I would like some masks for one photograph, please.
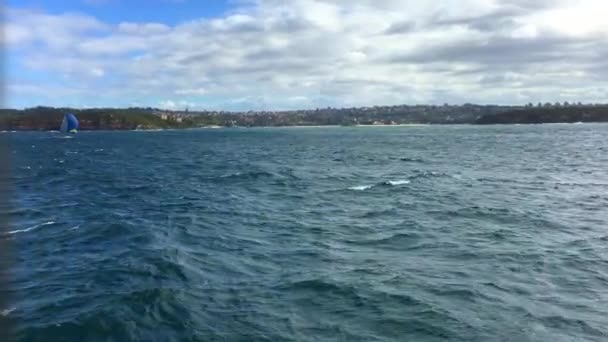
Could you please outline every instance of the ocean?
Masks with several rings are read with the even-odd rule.
[[[10,244],[11,266],[8,288],[2,291],[11,301],[0,309],[0,320],[12,323],[17,341],[604,341],[608,340],[608,124],[553,124],[549,125],[494,126],[322,127],[201,129],[168,131],[82,132],[68,139],[59,133],[37,132],[7,133],[10,170],[10,226],[0,236],[1,242]]]

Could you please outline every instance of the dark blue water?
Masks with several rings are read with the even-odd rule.
[[[488,127],[462,126],[335,128],[237,129],[147,132],[83,132],[68,140],[54,133],[9,133],[13,189],[10,230],[0,238],[13,243],[12,306],[0,309],[3,318],[15,321],[15,333],[20,341],[289,341],[607,341],[608,333],[608,125],[586,124]]]

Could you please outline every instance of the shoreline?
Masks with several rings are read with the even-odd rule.
[[[266,126],[222,126],[216,125],[212,126],[169,128],[130,129],[89,129],[79,130],[78,133],[91,132],[152,132],[171,131],[194,130],[223,129],[250,129],[289,128],[360,128],[379,127],[383,128],[392,127],[417,127],[440,126],[523,126],[546,125],[570,125],[593,124],[608,124],[608,122],[602,121],[596,121],[582,122],[557,122],[535,123],[497,123],[487,124],[465,123],[441,124],[404,124],[382,125],[318,125]],[[58,134],[62,132],[56,130],[21,129],[19,130],[1,130],[0,134],[27,132],[51,133]]]

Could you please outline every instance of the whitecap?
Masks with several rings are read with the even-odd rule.
[[[377,186],[397,186],[402,185],[409,184],[412,182],[409,180],[391,180],[387,181],[383,181],[376,184],[370,185],[363,185],[350,187],[348,188],[349,190],[362,191],[368,190]]]
[[[17,309],[15,308],[9,308],[11,309],[7,309],[0,311],[0,316],[6,317],[7,316],[11,313]]]
[[[360,186],[355,186],[347,188],[350,190],[361,191],[367,190],[373,187],[373,185],[362,185]]]
[[[71,228],[69,229],[71,230],[76,230],[80,228],[80,224],[75,226]]]
[[[221,178],[226,178],[239,177],[245,175],[241,172],[236,172],[234,173],[224,174],[218,177]]]
[[[397,186],[400,185],[410,184],[412,182],[409,180],[393,180],[395,181],[391,181],[385,182],[389,185]]]
[[[29,227],[28,228],[10,231],[7,234],[13,235],[19,233],[27,232],[47,225],[55,224],[55,222],[53,221],[47,221],[47,222]]]
[[[160,132],[166,130],[164,129],[134,129],[130,131],[134,132]]]

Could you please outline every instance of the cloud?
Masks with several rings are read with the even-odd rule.
[[[96,77],[102,77],[106,74],[105,73],[104,69],[100,68],[94,68],[91,70],[91,74]]]
[[[181,101],[169,100],[163,100],[158,103],[158,107],[162,109],[175,110],[177,109],[182,110],[186,108],[189,108],[196,107],[196,103],[180,100]]]
[[[412,32],[415,28],[416,27],[414,22],[407,21],[405,22],[398,22],[393,24],[386,30],[386,34],[399,34]]]
[[[109,25],[105,24],[93,17],[74,13],[68,13],[60,15],[53,15],[30,10],[16,9],[8,8],[5,14],[8,19],[7,26],[6,36],[8,47],[13,48],[22,47],[28,44],[35,44],[33,48],[43,49],[51,51],[55,51],[59,49],[71,49],[74,42],[79,39],[85,38],[87,34],[102,32],[109,28]]]
[[[178,106],[177,105],[174,101],[170,100],[165,100],[160,102],[159,103],[159,107],[163,109],[174,109]]]
[[[122,22],[117,26],[117,31],[121,33],[133,35],[152,35],[161,33],[165,33],[170,31],[170,27],[166,25],[158,23],[147,23],[141,24],[129,22]]]
[[[74,13],[55,15],[35,11],[8,9],[5,40],[9,56],[19,54],[19,63],[26,73],[47,74],[52,81],[37,85],[36,90],[60,86],[77,89],[82,97],[103,97],[110,105],[131,97],[155,106],[161,98],[163,107],[202,106],[224,106],[228,109],[251,107],[266,109],[411,103],[478,102],[519,103],[533,101],[571,101],[575,95],[582,101],[596,101],[606,87],[607,65],[604,58],[608,41],[608,26],[603,17],[608,5],[602,0],[567,0],[545,1],[503,0],[420,1],[416,0],[355,0],[347,2],[332,0],[240,0],[232,10],[220,17],[183,22],[173,26],[151,22],[105,23],[90,15]],[[8,90],[7,97],[24,97],[28,89],[22,87],[19,92]],[[70,75],[70,85],[63,84],[62,75]]]
[[[207,90],[203,88],[197,88],[195,89],[179,89],[175,91],[175,94],[178,95],[203,95],[207,93]]]

